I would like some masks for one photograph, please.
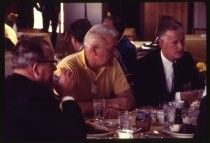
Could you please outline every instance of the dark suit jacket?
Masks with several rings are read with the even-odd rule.
[[[151,53],[142,58],[137,61],[137,67],[134,76],[134,94],[136,99],[137,105],[138,106],[146,106],[144,105],[156,106],[160,103],[167,101],[173,101],[175,97],[174,93],[168,93],[166,83],[165,75],[163,67],[163,64],[161,59],[160,50]],[[177,82],[175,92],[182,91],[186,90],[186,86],[187,87],[191,89],[196,89],[204,88],[204,82],[199,79],[199,76],[194,63],[192,57],[189,53],[185,52],[183,57],[181,59],[177,60],[177,67],[176,80]]]
[[[5,83],[5,131],[7,139],[31,139],[38,139],[36,140],[45,139],[55,140],[58,139],[86,139],[86,129],[84,120],[80,109],[78,105],[75,101],[67,101],[63,103],[63,113],[60,109],[58,100],[55,99],[51,91],[48,87],[32,81],[26,77],[16,74],[7,77]]]
[[[208,107],[208,103],[207,96],[205,96],[201,101],[199,108],[199,114],[197,120],[197,124],[196,131],[194,135],[194,138],[197,139],[205,139],[209,138],[209,132],[210,132],[209,128],[210,130],[209,125],[209,121],[208,117],[209,119]]]
[[[118,50],[121,56],[122,61],[124,65],[125,66],[128,73],[132,73],[133,75],[134,71],[134,70],[136,66],[136,62],[137,56],[136,49],[135,45],[130,42],[129,39],[123,36],[123,37],[120,41],[117,46],[117,50]]]

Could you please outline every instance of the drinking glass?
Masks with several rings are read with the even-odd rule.
[[[94,99],[93,102],[94,115],[94,119],[97,121],[103,121],[105,114],[105,108],[106,102],[105,104],[105,99]]]
[[[132,120],[133,116],[131,112],[125,111],[120,111],[118,116],[119,126],[118,135],[119,138],[133,138],[133,133],[134,131],[132,129]]]
[[[173,124],[175,120],[175,114],[176,106],[171,102],[167,102],[169,103],[164,104],[164,112],[166,116],[166,124],[169,125]]]

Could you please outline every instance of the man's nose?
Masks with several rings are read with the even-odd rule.
[[[184,43],[180,41],[179,41],[177,45],[178,49],[180,50],[184,48]]]

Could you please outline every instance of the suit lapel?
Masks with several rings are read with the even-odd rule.
[[[156,66],[157,70],[159,76],[156,76],[160,78],[157,80],[162,81],[158,83],[160,83],[159,87],[164,91],[167,91],[166,81],[165,76],[164,68],[163,67],[163,63],[161,58],[160,51],[158,55],[157,56],[157,60],[156,58],[157,65],[156,63],[157,67]]]

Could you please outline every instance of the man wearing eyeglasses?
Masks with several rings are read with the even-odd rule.
[[[61,69],[61,73],[59,79],[53,84],[53,73],[55,68],[52,49],[47,41],[37,38],[28,38],[26,37],[17,43],[13,55],[13,74],[7,77],[5,81],[5,130],[7,139],[13,139],[17,140],[22,139],[26,140],[29,139],[33,140],[48,139],[54,140],[67,139],[86,139],[86,132],[84,120],[82,116],[81,111],[78,105],[74,100],[75,97],[69,96],[75,86],[75,80],[73,74],[65,69]],[[52,87],[54,87],[58,92],[61,97],[58,101],[53,94]]]
[[[73,92],[75,98],[79,104],[82,110],[83,115],[88,116],[93,114],[93,100],[98,98],[100,99],[102,98],[106,100],[105,118],[114,118],[118,117],[118,111],[123,110],[130,110],[135,107],[135,103],[133,95],[129,85],[123,72],[118,62],[114,57],[119,34],[114,27],[101,24],[97,24],[92,27],[86,34],[84,40],[84,49],[75,55],[70,55],[61,60],[57,66],[56,75],[60,75],[60,70],[63,68],[67,69],[74,73],[76,77],[76,85]]]

